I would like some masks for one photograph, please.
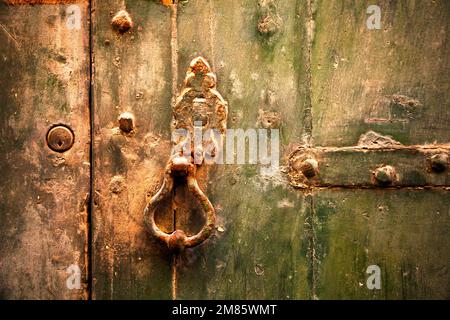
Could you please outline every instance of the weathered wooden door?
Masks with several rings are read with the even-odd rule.
[[[450,181],[448,162],[450,147],[450,3],[446,1],[324,1],[245,0],[133,1],[94,0],[49,4],[22,4],[28,1],[5,1],[0,10],[1,157],[0,296],[4,298],[189,299],[450,299]],[[144,209],[160,189],[171,153],[171,133],[177,125],[177,99],[192,82],[184,79],[192,61],[200,56],[210,64],[206,93],[222,96],[228,110],[227,129],[262,130],[279,134],[279,166],[256,163],[199,165],[195,178],[215,209],[215,230],[203,244],[175,253],[151,235],[144,221]],[[181,230],[193,236],[206,224],[204,213],[183,179],[176,180],[172,193],[155,211],[155,222],[163,233]]]

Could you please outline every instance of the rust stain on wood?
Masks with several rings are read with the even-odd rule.
[[[162,4],[166,6],[169,6],[176,5],[178,0],[161,0]]]

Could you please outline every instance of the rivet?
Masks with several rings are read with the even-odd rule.
[[[121,10],[113,17],[111,23],[114,29],[118,30],[121,34],[126,32],[133,27],[133,23],[131,18],[128,12],[124,10]]]
[[[448,154],[444,153],[440,153],[440,154],[433,155],[430,159],[430,163],[432,171],[439,173],[443,172],[447,169],[449,160],[449,158]]]
[[[318,163],[315,159],[311,158],[309,158],[296,165],[294,165],[294,169],[295,169],[302,172],[305,177],[310,178],[314,177],[317,173],[318,169]]]
[[[74,135],[71,129],[63,125],[59,125],[52,128],[48,131],[46,139],[48,145],[51,150],[58,152],[64,152],[68,150],[73,146],[74,140]]]
[[[396,179],[396,171],[394,167],[390,166],[383,166],[376,169],[373,174],[378,184],[383,185],[391,185]]]
[[[130,133],[134,128],[134,117],[131,113],[127,112],[123,112],[118,118],[119,126],[120,130],[126,133]]]

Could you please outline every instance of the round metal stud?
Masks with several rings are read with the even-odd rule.
[[[317,173],[318,169],[318,162],[314,159],[311,158],[304,160],[301,164],[299,169],[304,175],[306,177],[309,179],[314,177]]]
[[[119,126],[120,130],[121,130],[126,133],[129,133],[134,130],[134,117],[131,113],[127,112],[123,112],[118,118]]]
[[[434,155],[430,158],[430,163],[432,171],[439,173],[443,172],[447,169],[449,160],[449,156],[445,153],[443,153]]]
[[[129,30],[133,27],[133,22],[128,12],[124,10],[121,10],[113,17],[111,23],[114,29],[116,29],[119,33],[123,34]]]
[[[386,186],[391,185],[396,181],[397,177],[396,171],[394,167],[390,166],[384,166],[377,168],[374,173],[374,177],[375,177],[377,183],[380,185]]]

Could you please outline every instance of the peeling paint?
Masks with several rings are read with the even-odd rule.
[[[280,113],[275,111],[265,111],[261,109],[259,111],[259,115],[257,123],[257,126],[259,126],[263,128],[268,129],[280,128],[282,120],[281,117]]]
[[[283,198],[285,199],[280,200],[277,205],[278,208],[294,208],[294,202],[290,201],[288,198]]]
[[[358,146],[363,147],[376,148],[380,148],[396,146],[401,146],[402,144],[391,137],[389,136],[384,136],[373,131],[369,131],[366,133],[361,135],[358,142]]]

